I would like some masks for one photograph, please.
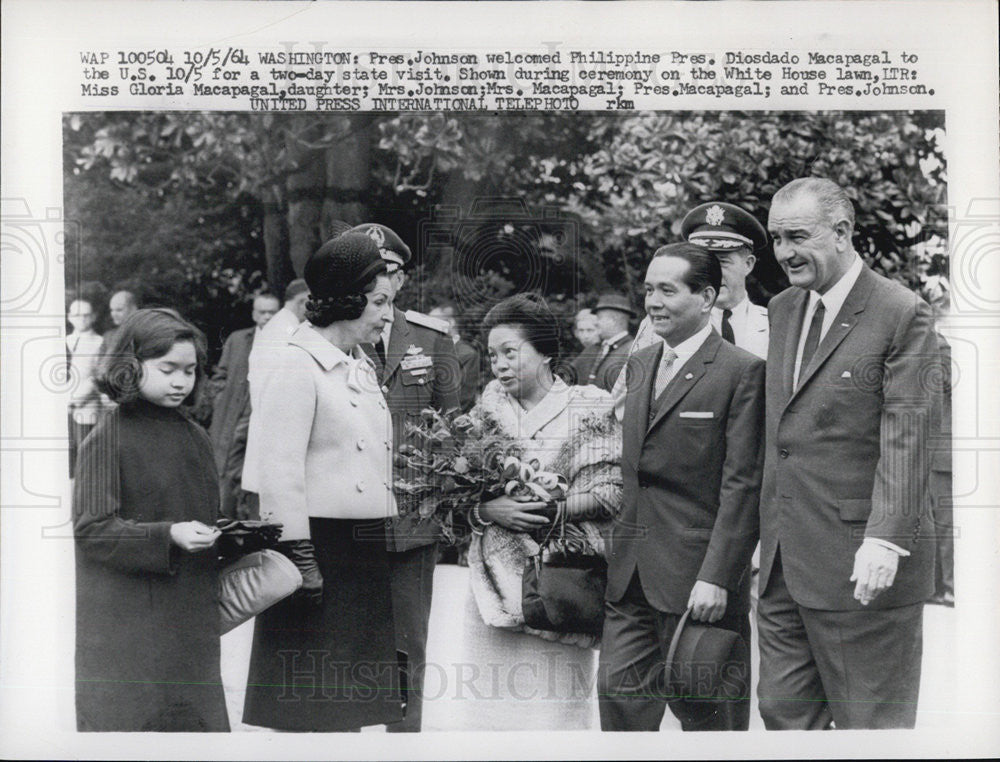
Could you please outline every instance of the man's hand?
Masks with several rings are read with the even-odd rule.
[[[697,621],[717,622],[723,615],[727,605],[728,593],[726,589],[705,581],[696,580],[689,597],[688,606],[692,611],[691,618]]]
[[[855,556],[853,572],[849,580],[856,583],[854,598],[866,606],[881,593],[891,587],[894,581],[898,566],[899,554],[885,546],[867,540],[862,543]]]

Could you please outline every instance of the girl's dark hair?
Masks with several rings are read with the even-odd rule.
[[[99,359],[95,375],[95,382],[98,388],[116,402],[120,403],[132,401],[138,397],[144,361],[165,356],[177,342],[191,342],[195,348],[197,361],[195,387],[183,403],[190,406],[197,399],[205,373],[207,357],[205,337],[199,329],[184,319],[175,310],[166,308],[139,309],[127,318],[115,332],[113,338]]]
[[[335,322],[353,320],[360,318],[368,303],[366,295],[374,289],[379,275],[384,275],[383,271],[372,276],[356,293],[320,298],[312,293],[307,301],[305,317],[313,325],[319,327],[326,327]]]
[[[485,335],[494,328],[501,325],[511,325],[517,327],[534,349],[542,355],[551,359],[554,366],[559,362],[561,354],[560,329],[559,322],[541,296],[529,293],[515,295],[503,300],[492,307],[483,319],[483,330]]]

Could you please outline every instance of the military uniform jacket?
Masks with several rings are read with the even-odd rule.
[[[372,344],[362,345],[376,364],[383,393],[387,399],[392,418],[394,450],[409,440],[406,434],[406,422],[417,418],[422,410],[429,407],[445,412],[458,408],[461,372],[453,341],[444,324],[417,312],[394,309],[394,320],[386,350],[386,360],[383,367]],[[403,551],[435,543],[440,535],[440,526],[435,518],[421,520],[413,516],[402,516],[387,523],[388,546],[391,551]]]

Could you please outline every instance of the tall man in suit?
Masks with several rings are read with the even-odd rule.
[[[238,477],[243,465],[238,468],[231,461],[234,447],[241,448],[237,440],[237,429],[249,399],[249,385],[248,380],[249,358],[255,338],[267,323],[278,311],[281,305],[277,297],[270,294],[259,294],[253,299],[252,316],[255,326],[235,331],[227,338],[223,346],[222,354],[211,379],[211,387],[215,393],[210,433],[218,474]],[[229,478],[223,478],[221,485],[220,499],[228,513],[236,509],[236,502],[229,498],[238,489]]]
[[[415,420],[425,408],[434,408],[443,413],[458,410],[461,373],[448,323],[412,310],[404,312],[394,307],[392,323],[387,326],[380,343],[362,345],[374,362],[392,416],[394,448],[407,443],[406,422]],[[389,551],[393,611],[406,709],[404,720],[387,726],[389,732],[418,732],[422,719],[422,692],[426,658],[426,644],[440,529],[436,518],[423,519],[409,515],[388,520],[386,529]],[[405,268],[411,259],[410,249],[394,231],[383,225],[368,223],[350,229],[368,235],[377,243],[397,294],[406,282]]]
[[[608,574],[598,690],[601,725],[603,730],[657,730],[666,707],[664,659],[677,624],[688,607],[693,619],[736,631],[749,644],[749,562],[757,537],[759,489],[763,463],[764,361],[722,339],[711,327],[710,314],[723,278],[718,260],[697,244],[681,243],[660,247],[652,258],[645,279],[645,307],[660,341],[633,353],[626,367],[627,391],[623,429],[622,471],[624,486],[622,512],[612,529],[608,545]],[[685,730],[748,728],[750,702],[745,698],[721,704],[691,702],[682,713],[671,703]],[[749,663],[736,665],[749,685]]]
[[[926,373],[939,362],[931,310],[918,296],[868,269],[851,245],[854,211],[846,191],[827,179],[802,178],[785,185],[773,198],[768,224],[777,258],[793,285],[770,301],[770,346],[767,364],[767,444],[761,504],[761,561],[758,617],[761,654],[759,692],[761,714],[768,729],[861,728],[914,727],[921,665],[922,605],[932,590],[934,543],[925,514],[928,471],[927,432],[936,398]]]
[[[250,433],[251,414],[254,400],[259,404],[259,392],[263,386],[265,377],[275,369],[274,353],[286,344],[289,336],[304,319],[309,293],[304,279],[295,279],[286,286],[283,306],[256,334],[247,359],[249,392],[242,414],[237,422],[225,469],[219,476],[224,489],[220,509],[223,515],[251,519],[259,519],[259,490],[258,475],[261,457],[266,457],[267,433],[259,430],[252,437]],[[263,423],[259,418],[254,425],[259,426]]]

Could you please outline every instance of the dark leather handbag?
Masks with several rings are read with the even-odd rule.
[[[560,539],[554,541],[547,539],[541,544],[539,553],[527,559],[522,578],[522,612],[527,626],[533,629],[563,633],[581,633],[600,636],[603,628],[604,614],[604,598],[607,579],[607,564],[603,555],[575,550]]]

